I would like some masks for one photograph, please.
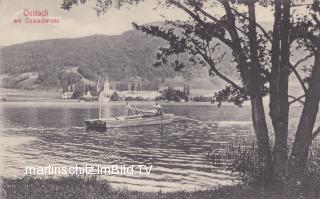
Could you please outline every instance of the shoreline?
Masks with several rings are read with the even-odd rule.
[[[54,107],[73,107],[78,108],[76,107],[98,108],[99,106],[99,101],[81,102],[76,99],[64,100],[66,99],[48,99],[46,100],[39,100],[35,101],[35,100],[13,101],[8,101],[0,102],[0,106],[6,107],[13,106],[28,106],[47,107],[45,106]],[[156,103],[158,103],[165,106],[210,106],[217,107],[217,105],[216,104],[212,104],[209,102],[177,102],[171,103],[173,102],[151,101],[105,101],[104,103],[103,101],[103,106],[113,105],[120,106],[124,106],[126,102],[128,102],[132,105],[153,105]],[[225,104],[221,107],[226,106],[234,106],[236,105],[230,104]],[[242,105],[245,107],[248,105]]]
[[[99,107],[99,101],[80,102],[79,99],[61,99],[61,92],[56,90],[26,90],[10,89],[0,88],[0,95],[7,96],[7,101],[1,101],[0,106],[5,105],[14,105],[12,104],[21,105],[27,105],[36,106],[34,105],[44,106],[45,104],[56,107],[63,106],[60,104],[64,104],[67,106],[76,107],[74,106],[85,107]],[[128,102],[134,105],[148,105],[152,104],[159,103],[166,106],[175,105],[192,105],[199,106],[197,105],[213,106],[217,106],[217,104],[211,104],[211,102],[179,102],[157,101],[110,101],[102,103],[109,103],[113,105],[120,105],[124,104]],[[229,103],[225,102],[222,106],[236,106],[232,103]],[[246,102],[242,106],[248,106],[251,104]],[[56,106],[52,104],[57,103]]]
[[[261,198],[265,199],[288,198],[293,190],[287,187],[282,189],[278,187],[265,187],[257,185],[252,185],[244,183],[240,183],[235,185],[227,185],[205,190],[192,190],[165,192],[154,192],[130,191],[124,188],[113,188],[107,180],[102,180],[96,177],[87,177],[87,178],[75,176],[62,177],[57,179],[49,178],[37,178],[28,176],[21,178],[0,178],[0,182],[2,181],[0,189],[0,196],[5,199],[14,198],[32,199],[35,198],[70,198],[85,199],[89,198],[102,199],[187,199],[210,199],[214,198],[221,199],[254,199]],[[319,198],[319,192],[315,189],[302,192],[296,197],[292,198],[303,198],[308,199]]]
[[[243,184],[220,186],[215,188],[204,190],[187,190],[164,192],[130,191],[125,188],[115,188],[106,180],[100,179],[94,176],[88,177],[71,176],[56,178],[41,178],[30,176],[23,177],[1,178],[2,184],[0,190],[0,196],[7,198],[22,198],[26,199],[37,198],[73,198],[84,199],[88,198],[123,199],[172,199],[187,198],[194,199],[198,198],[207,199],[211,198],[230,199],[234,198],[245,199],[255,198],[260,195],[259,189],[258,191],[249,186]]]

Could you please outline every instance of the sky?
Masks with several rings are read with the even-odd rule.
[[[74,38],[98,34],[113,35],[117,35],[132,29],[131,23],[134,22],[141,24],[164,20],[164,15],[167,19],[174,20],[178,19],[185,20],[189,17],[184,12],[178,9],[171,9],[159,8],[154,10],[156,0],[147,0],[143,3],[130,8],[124,8],[120,10],[111,9],[104,15],[97,17],[96,13],[94,9],[95,0],[91,0],[88,4],[73,7],[71,11],[66,11],[60,8],[62,0],[0,0],[0,11],[1,15],[0,26],[0,46],[6,46],[30,41],[47,39],[62,38]],[[25,17],[23,13],[25,9],[32,10],[47,10],[49,14],[47,18],[59,18],[59,24],[28,24],[24,23],[20,24],[14,23],[14,19],[20,18],[24,19]],[[272,21],[272,13],[262,8],[257,8],[257,21]]]

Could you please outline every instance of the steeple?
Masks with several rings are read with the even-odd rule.
[[[103,90],[101,93],[102,100],[106,100],[109,101],[109,99],[111,96],[113,92],[114,91],[110,89],[110,86],[107,75],[106,78],[106,79],[104,83]]]
[[[104,84],[104,92],[105,94],[109,94],[110,92],[110,85],[107,77],[106,76],[106,80]]]

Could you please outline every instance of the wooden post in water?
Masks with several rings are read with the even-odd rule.
[[[102,95],[100,94],[98,99],[99,101],[99,119],[103,118],[102,117]]]
[[[100,88],[99,90],[100,82],[100,77],[99,75],[98,81],[96,87],[96,91],[99,96],[98,95],[99,107],[99,119],[101,119],[102,115],[102,96],[100,91],[99,93]]]

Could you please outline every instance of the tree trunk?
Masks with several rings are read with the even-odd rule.
[[[257,141],[259,157],[260,169],[261,173],[258,176],[262,178],[261,181],[265,184],[269,184],[271,179],[271,154],[270,143],[265,115],[264,107],[262,97],[262,92],[261,92],[263,85],[260,75],[261,65],[259,64],[258,51],[257,33],[256,26],[255,5],[255,1],[248,1],[249,21],[249,33],[250,55],[251,62],[248,66],[248,79],[247,79],[250,97],[251,101],[252,113],[252,119],[255,133]]]
[[[271,152],[270,143],[267,126],[266,121],[264,108],[262,99],[261,95],[256,95],[258,96],[251,96],[252,118],[255,135],[257,140],[259,159],[259,169],[261,173],[258,176],[262,178],[262,182],[266,185],[270,184],[272,176],[272,163],[271,158],[272,160]]]
[[[289,36],[290,18],[290,2],[287,0],[281,1],[275,1],[275,21],[273,31],[272,60],[272,64],[270,88],[270,115],[275,133],[274,156],[274,169],[273,173],[274,180],[279,180],[280,183],[284,181],[287,174],[287,169],[288,151],[287,147],[288,127],[289,108],[288,95],[288,69],[290,48],[288,34]]]
[[[298,126],[293,147],[290,158],[290,170],[289,168],[290,176],[290,180],[295,183],[297,180],[302,181],[304,176],[305,169],[306,163],[308,157],[309,147],[312,142],[312,138],[313,138],[312,134],[319,107],[320,95],[320,51],[319,48],[315,55],[314,67],[312,73],[310,84],[306,94],[305,102]]]

